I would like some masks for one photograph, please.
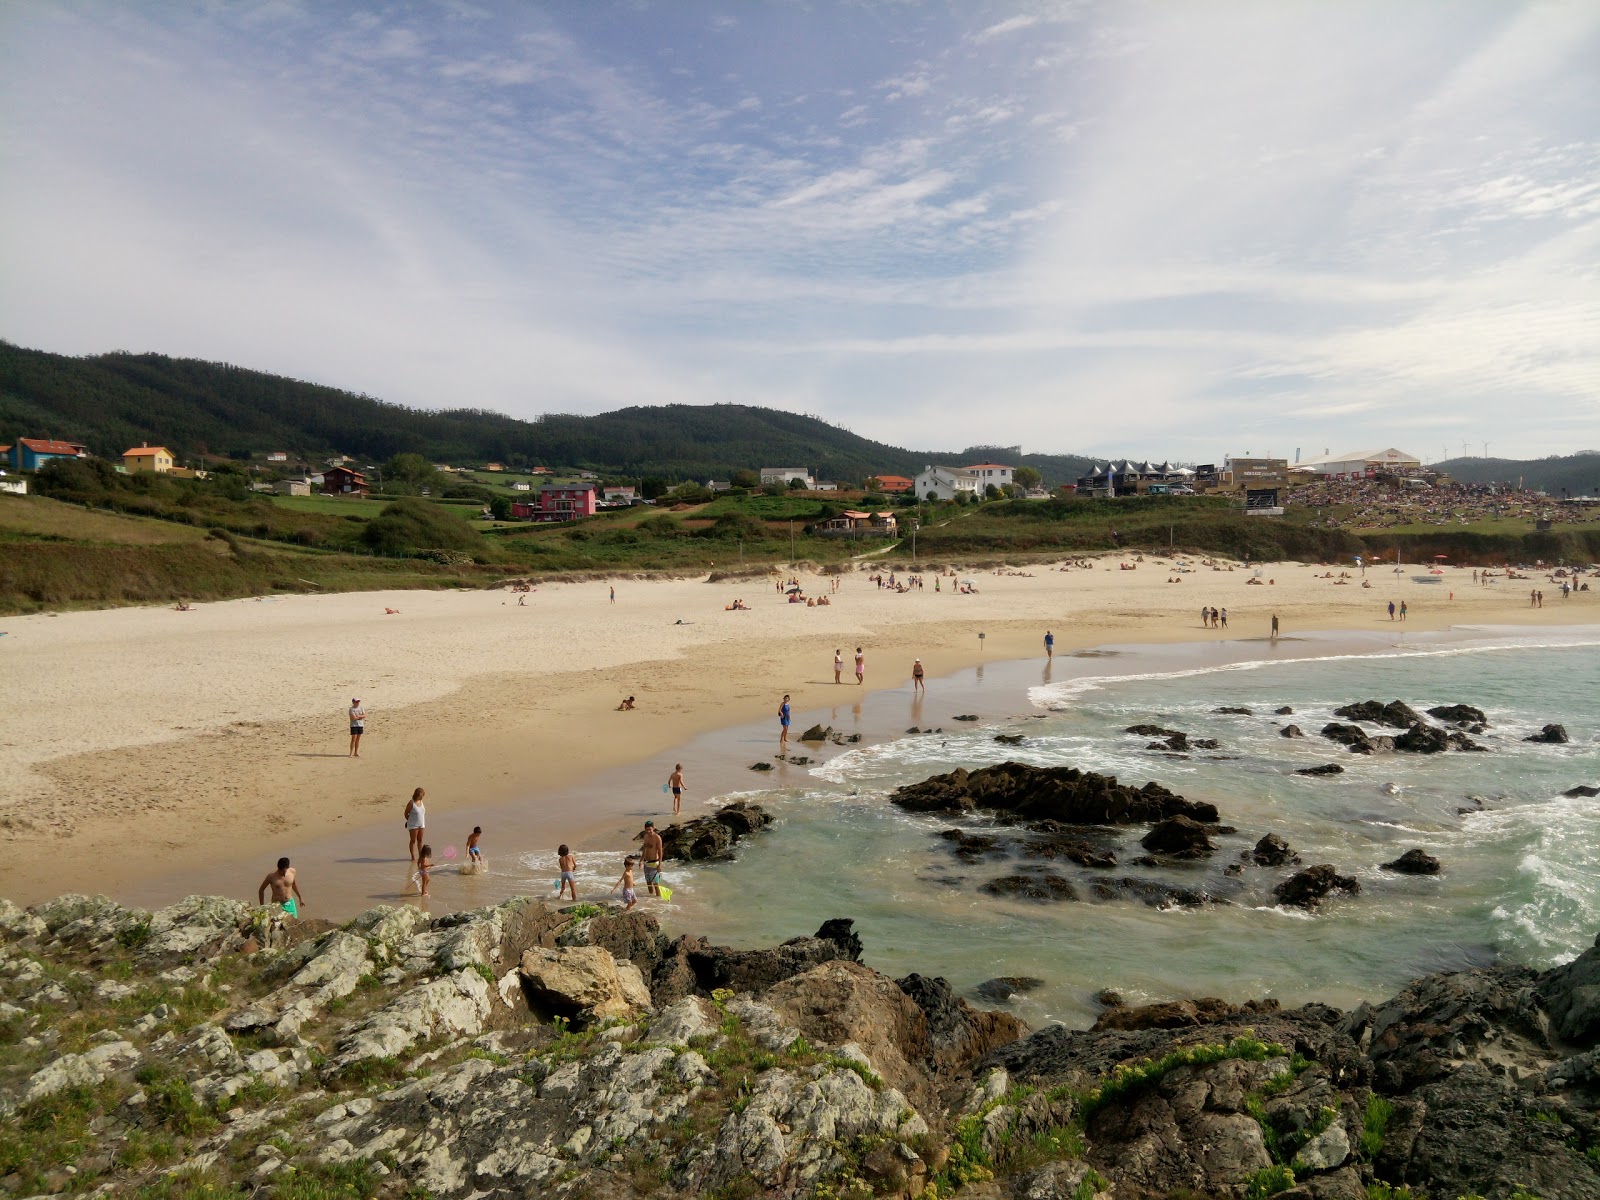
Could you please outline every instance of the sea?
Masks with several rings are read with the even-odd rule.
[[[794,747],[815,761],[720,791],[694,811],[742,797],[769,809],[774,826],[740,844],[734,861],[668,867],[671,903],[645,901],[669,932],[694,932],[731,946],[768,946],[841,916],[854,919],[869,965],[888,974],[940,974],[973,999],[980,984],[1005,976],[1038,981],[1033,988],[990,991],[1030,1024],[1093,1022],[1102,988],[1135,1003],[1178,997],[1275,998],[1288,1005],[1317,1000],[1343,1006],[1388,996],[1416,975],[1507,960],[1542,967],[1573,957],[1600,933],[1600,799],[1564,796],[1574,786],[1600,783],[1600,630],[1474,627],[1409,636],[1401,626],[1364,636],[1345,633],[1158,646],[1109,646],[1033,662],[994,663],[931,685],[927,699],[890,694],[843,710],[838,729],[879,729],[856,744]],[[958,826],[982,833],[990,820],[909,814],[889,802],[895,788],[945,772],[1008,761],[1098,771],[1135,785],[1153,780],[1192,799],[1214,802],[1230,832],[1207,861],[1173,867],[1135,868],[1143,826],[1116,831],[1118,876],[1150,877],[1223,896],[1205,907],[1155,907],[1133,900],[1038,902],[988,895],[981,885],[1018,869],[1016,861],[959,862],[940,832]],[[1417,709],[1464,702],[1486,711],[1485,753],[1355,755],[1317,735],[1339,705],[1366,699],[1401,700]],[[1360,894],[1334,897],[1314,912],[1277,905],[1271,889],[1293,869],[1255,866],[1227,874],[1268,831],[1283,837],[1307,865],[1327,863],[1360,882]],[[1146,748],[1150,738],[1124,732],[1134,723],[1157,723],[1219,744],[1183,757]],[[510,890],[549,891],[550,856],[539,851],[504,864]],[[1380,867],[1413,847],[1441,860],[1438,876],[1407,876]],[[614,883],[616,862],[591,855],[581,884],[591,895]],[[1550,723],[1564,725],[1572,741],[1561,746],[1524,740]],[[1054,862],[1080,891],[1100,873]],[[1295,769],[1329,763],[1345,767],[1337,776],[1299,777]],[[1307,736],[1288,740],[1279,729],[1292,721]]]

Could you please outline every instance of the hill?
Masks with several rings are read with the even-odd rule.
[[[1564,494],[1600,496],[1600,451],[1589,450],[1568,455],[1526,460],[1474,457],[1455,458],[1435,465],[1437,469],[1464,483],[1522,482],[1523,486],[1559,497]]]
[[[230,455],[241,459],[283,449],[306,461],[337,452],[375,463],[409,451],[440,461],[579,467],[631,477],[658,476],[668,480],[726,478],[735,470],[765,466],[807,466],[824,478],[854,481],[882,473],[913,475],[931,462],[962,464],[993,452],[980,446],[957,452],[909,450],[873,441],[814,417],[743,405],[631,407],[593,416],[547,414],[531,422],[480,409],[425,410],[387,403],[371,396],[220,363],[121,352],[76,358],[0,343],[0,443],[31,434],[83,441],[94,453],[111,458],[140,442],[163,443],[184,456]],[[1090,461],[1078,455],[1008,455],[1006,461],[1038,468],[1049,486],[1076,478]]]

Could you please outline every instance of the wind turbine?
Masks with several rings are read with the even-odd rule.
[[[1483,456],[1486,460],[1488,457],[1487,451],[1489,443],[1486,440],[1483,444]]]

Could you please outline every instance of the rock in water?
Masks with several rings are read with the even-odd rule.
[[[1045,981],[1037,977],[1027,976],[1005,976],[990,979],[978,984],[973,990],[976,995],[995,1002],[1004,1003],[1009,1001],[1014,995],[1023,994],[1043,986]]]
[[[1279,736],[1285,738],[1295,739],[1304,737],[1303,732],[1298,725],[1290,723],[1284,726],[1279,732]]]
[[[758,805],[735,801],[714,814],[671,825],[661,832],[665,858],[689,861],[726,859],[732,857],[734,845],[737,841],[771,823],[771,816]]]
[[[1400,729],[1406,729],[1421,722],[1421,716],[1398,699],[1385,704],[1375,700],[1349,704],[1334,710],[1332,715],[1354,721],[1362,721],[1389,726]]]
[[[1551,744],[1567,744],[1570,740],[1569,735],[1562,724],[1546,724],[1538,734],[1531,735],[1523,739],[1525,742]]]
[[[1204,826],[1188,817],[1176,816],[1158,823],[1141,840],[1140,845],[1153,853],[1175,858],[1197,858],[1211,854],[1216,848]]]
[[[1443,723],[1455,725],[1487,725],[1487,718],[1483,710],[1463,703],[1444,706],[1438,706],[1427,709],[1427,713]]]
[[[969,772],[964,768],[895,790],[890,799],[898,806],[914,812],[962,813],[980,809],[1002,813],[1013,819],[1031,821],[1050,820],[1077,825],[1123,825],[1149,823],[1180,815],[1208,825],[1218,820],[1217,809],[1209,803],[1191,801],[1153,782],[1137,787],[1121,784],[1113,777],[1066,767],[1044,768],[1009,762]]]
[[[1381,864],[1382,869],[1408,874],[1433,875],[1440,873],[1440,863],[1438,859],[1428,854],[1419,848],[1414,848],[1407,851],[1395,860]]]
[[[1253,710],[1247,707],[1233,706],[1222,706],[1213,710],[1218,714],[1247,715],[1245,716],[1253,715]]]
[[[1187,738],[1183,732],[1151,724],[1145,723],[1132,725],[1125,729],[1124,733],[1153,738]]]
[[[1382,750],[1392,749],[1394,744],[1393,738],[1386,736],[1372,737],[1357,726],[1337,723],[1329,723],[1319,732],[1323,737],[1346,746],[1353,752],[1361,754],[1372,754]]]
[[[1257,842],[1250,853],[1254,863],[1265,866],[1279,866],[1290,862],[1294,857],[1294,853],[1286,841],[1276,833],[1268,833]]]
[[[1080,898],[1072,883],[1064,877],[1050,872],[1037,874],[1017,874],[999,877],[981,886],[981,890],[988,894],[1003,897],[1014,897],[1042,902],[1055,901],[1075,901]]]
[[[1394,749],[1401,752],[1433,754],[1448,750],[1451,745],[1449,737],[1445,731],[1437,727],[1419,724],[1412,725],[1406,732],[1394,737]]]
[[[997,743],[1012,745],[1020,744],[1024,739],[1024,735],[1020,734],[996,734],[993,739]]]
[[[1293,706],[1284,705],[1274,710],[1276,715],[1293,715],[1294,711]]]
[[[1330,864],[1321,864],[1300,871],[1278,884],[1273,892],[1281,904],[1311,909],[1315,909],[1331,892],[1337,890],[1352,894],[1358,893],[1361,887],[1356,879],[1338,875],[1334,866]]]
[[[820,723],[811,727],[798,737],[801,742],[825,742],[833,731],[831,727],[824,727]]]
[[[1329,776],[1344,773],[1344,768],[1335,762],[1318,766],[1298,769],[1294,773],[1301,776]]]
[[[1600,796],[1600,787],[1588,785],[1578,785],[1563,792],[1562,796],[1570,798],[1580,798]]]

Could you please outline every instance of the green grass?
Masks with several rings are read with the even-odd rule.
[[[1372,1161],[1380,1154],[1384,1144],[1388,1125],[1393,1113],[1393,1103],[1374,1093],[1368,1097],[1364,1110],[1362,1131],[1359,1138],[1359,1152],[1366,1161]]]
[[[387,501],[319,494],[308,496],[290,496],[274,495],[270,497],[271,502],[278,507],[294,512],[370,518],[379,514],[387,506]]]
[[[114,1109],[128,1090],[113,1080],[99,1085],[78,1085],[23,1106],[0,1123],[0,1176],[17,1175],[16,1193],[30,1195],[49,1190],[47,1182],[51,1173],[67,1165],[79,1165],[97,1144],[90,1124]]]

